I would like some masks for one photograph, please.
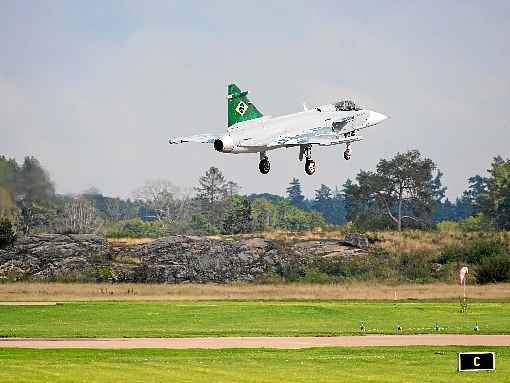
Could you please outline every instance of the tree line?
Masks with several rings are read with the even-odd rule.
[[[453,202],[446,198],[446,188],[442,183],[443,173],[432,160],[423,156],[416,150],[411,150],[404,153],[398,153],[390,159],[381,159],[373,170],[362,170],[352,179],[347,179],[341,188],[322,185],[315,192],[315,199],[307,200],[302,194],[299,180],[294,178],[287,189],[288,200],[295,206],[307,210],[315,210],[322,214],[327,223],[339,225],[350,223],[363,230],[372,230],[414,228],[432,228],[439,223],[453,222],[468,230],[510,230],[510,159],[504,160],[500,155],[494,158],[485,177],[478,175],[468,178],[468,188]]]
[[[0,218],[12,222],[18,234],[38,232],[81,233],[100,232],[114,236],[156,236],[170,234],[236,234],[275,229],[305,230],[320,226],[350,224],[361,230],[418,228],[425,229],[437,226],[457,225],[468,230],[510,230],[510,160],[497,156],[491,163],[486,176],[476,175],[468,179],[468,188],[453,202],[445,197],[446,187],[441,183],[443,174],[432,160],[425,157],[415,149],[379,161],[373,170],[362,170],[352,179],[347,179],[341,187],[332,187],[322,184],[316,191],[313,199],[306,199],[302,192],[300,182],[296,177],[291,180],[284,196],[269,194],[243,194],[240,187],[235,181],[227,180],[218,168],[212,166],[201,176],[193,189],[181,189],[168,180],[150,180],[132,193],[132,198],[124,199],[105,196],[94,187],[78,195],[60,195],[55,192],[55,187],[48,173],[35,157],[26,157],[21,165],[11,158],[0,156]]]

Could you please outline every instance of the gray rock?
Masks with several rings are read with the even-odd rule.
[[[109,259],[109,249],[106,241],[103,237],[95,235],[75,235],[42,234],[26,236],[18,238],[12,249],[0,252],[0,275],[3,279],[14,280],[31,278],[41,280],[49,280],[82,279],[90,273],[94,265],[108,263]],[[17,269],[14,274],[14,264]]]
[[[20,237],[12,248],[0,250],[0,279],[15,280],[27,279],[46,280],[71,280],[125,282],[132,281],[169,283],[251,281],[268,272],[280,272],[296,266],[304,266],[322,257],[350,257],[362,254],[367,254],[365,250],[346,245],[341,241],[304,241],[281,243],[258,238],[238,240],[219,240],[194,236],[171,236],[159,239],[147,244],[128,246],[110,245],[103,237],[95,235],[75,235],[44,234]]]
[[[356,247],[362,249],[367,249],[369,246],[369,239],[367,236],[360,234],[350,233],[345,236],[345,238],[342,242],[347,245],[354,247]]]
[[[432,263],[431,268],[432,272],[437,273],[441,273],[439,272],[443,271],[444,267],[442,264],[438,263]]]

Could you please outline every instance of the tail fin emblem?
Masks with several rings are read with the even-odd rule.
[[[238,114],[243,115],[244,115],[248,108],[248,107],[245,102],[241,101],[240,101],[235,109]]]

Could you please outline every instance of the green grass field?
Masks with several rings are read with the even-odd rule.
[[[467,314],[460,314],[458,302],[400,302],[290,301],[188,301],[114,302],[98,302],[68,303],[55,306],[0,306],[0,336],[33,337],[181,337],[204,336],[274,336],[337,335],[360,334],[359,323],[364,322],[367,333],[395,333],[397,323],[403,327],[403,334],[433,333],[436,321],[442,327],[448,326],[448,333],[472,333],[476,322],[480,327],[480,334],[510,334],[510,303],[494,302],[471,303]]]
[[[392,348],[323,348],[299,350],[230,349],[224,350],[113,350],[65,349],[58,350],[0,349],[0,381],[22,383],[46,381],[55,383],[62,382],[145,382],[265,382],[379,382],[508,382],[510,375],[510,348],[492,347],[490,351],[496,351],[496,372],[456,373],[456,351],[467,351],[452,347],[396,347]],[[490,350],[482,347],[470,347],[469,351]]]

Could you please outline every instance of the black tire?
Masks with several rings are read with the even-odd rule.
[[[350,160],[352,155],[346,151],[344,151],[344,159],[346,160]]]
[[[316,170],[316,166],[314,161],[310,159],[311,160],[307,160],[305,164],[305,171],[308,175],[312,175],[314,174]]]
[[[270,163],[268,159],[266,158],[265,158],[261,160],[259,164],[259,169],[262,174],[268,174],[270,170]]]

